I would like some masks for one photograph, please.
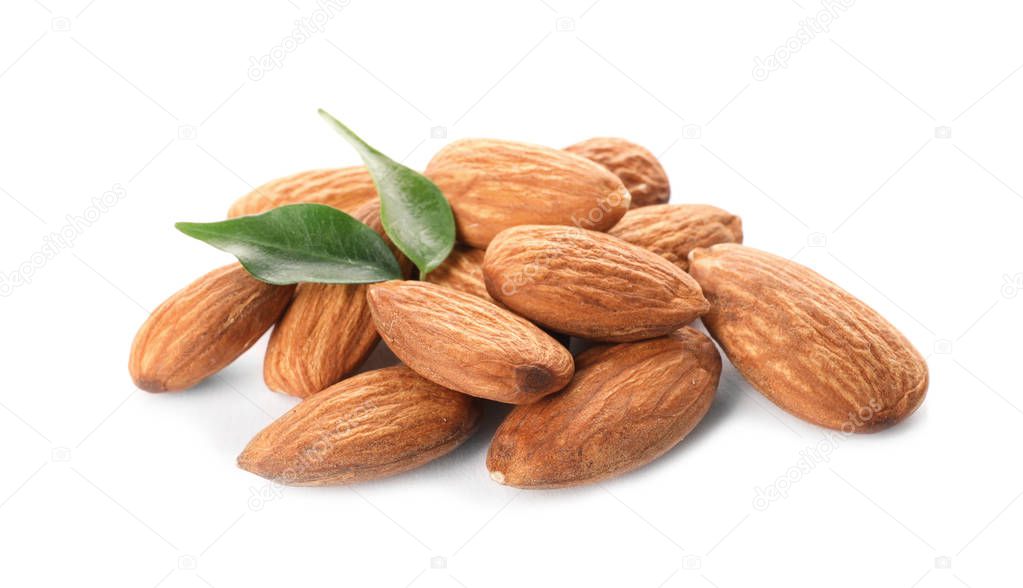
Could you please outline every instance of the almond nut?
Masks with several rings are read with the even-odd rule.
[[[694,249],[728,242],[741,243],[743,238],[741,219],[719,208],[707,205],[693,204],[670,205],[664,204],[630,210],[608,233],[658,254],[685,270],[689,268],[688,253]]]
[[[592,340],[617,342],[630,341],[666,335],[691,322],[708,310],[708,305],[696,281],[679,268],[658,255],[609,235],[577,228],[528,225],[508,229],[496,237],[485,254],[484,273],[487,289],[494,298],[520,315],[559,332]]]
[[[337,284],[301,283],[297,287],[291,304],[272,332],[264,360],[264,381],[270,389],[300,397],[312,395],[339,381],[362,364],[375,348],[379,340],[366,297],[367,284]],[[369,226],[386,238],[380,220],[380,205],[378,200],[373,200],[354,212],[353,216]],[[408,260],[392,245],[392,249],[407,275],[410,268]]]
[[[874,310],[817,273],[790,260],[736,244],[724,244],[697,250],[690,254],[690,272],[699,281],[712,305],[702,320],[739,372],[757,389],[783,409],[814,424],[847,432],[872,432],[892,426],[907,417],[922,403],[928,384],[928,371],[925,361],[904,336]]]
[[[312,170],[277,179],[257,187],[250,193],[240,198],[233,203],[228,212],[228,218],[257,214],[285,205],[301,203],[316,203],[328,205],[350,213],[377,197],[373,180],[365,166],[349,167],[348,168]]]
[[[483,267],[484,251],[461,245],[457,243],[444,263],[426,276],[425,281],[447,287],[477,296],[489,301],[494,302],[486,289],[483,276]]]
[[[345,484],[380,478],[412,469],[448,453],[470,437],[476,428],[480,412],[473,399],[428,381],[402,365],[356,375],[304,400],[254,437],[238,458],[238,465],[243,469],[282,484],[307,486]]]
[[[378,332],[397,357],[422,376],[441,385],[470,395],[513,404],[533,402],[564,387],[571,380],[574,369],[572,356],[564,347],[530,322],[492,303],[472,295],[424,282],[391,281],[369,285],[368,298]]]
[[[578,370],[571,384],[561,393],[512,410],[495,434],[487,456],[487,467],[492,478],[500,483],[523,488],[554,488],[580,485],[606,479],[637,468],[655,459],[676,445],[700,422],[711,406],[720,376],[721,360],[716,348],[706,336],[691,328],[684,328],[667,337],[632,343],[599,346],[582,353],[577,361]]]
[[[138,331],[130,351],[129,370],[135,383],[139,388],[152,392],[175,391],[189,388],[228,365],[256,342],[282,314],[291,298],[295,286],[274,286],[255,279],[239,264],[232,264],[206,274],[162,303],[149,317]]]
[[[516,142],[483,139],[465,139],[450,144],[437,153],[428,165],[425,174],[438,185],[451,204],[455,217],[459,240],[473,247],[485,248],[494,236],[505,228],[524,224],[571,225],[603,231],[614,225],[630,206],[630,195],[620,180],[605,168],[583,157],[560,150]]]
[[[632,196],[631,207],[635,208],[664,203],[670,199],[670,189],[668,179],[665,171],[657,159],[650,151],[639,145],[621,138],[599,137],[580,142],[565,148],[565,150],[584,157],[605,167],[620,178]]]

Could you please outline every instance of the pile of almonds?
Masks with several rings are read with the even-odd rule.
[[[694,429],[712,405],[722,366],[716,342],[746,379],[779,407],[814,424],[851,433],[881,430],[904,419],[921,404],[928,384],[927,364],[906,338],[876,312],[822,276],[795,262],[744,246],[741,218],[710,205],[668,204],[669,182],[658,160],[646,149],[622,139],[596,138],[560,150],[499,140],[462,140],[444,147],[429,164],[424,174],[439,186],[454,211],[459,243],[443,265],[420,281],[399,280],[366,285],[315,284],[276,286],[258,281],[237,263],[206,274],[164,302],[140,328],[131,351],[129,369],[138,387],[155,392],[188,389],[229,364],[273,326],[263,366],[268,388],[304,399],[254,438],[237,459],[241,468],[287,485],[347,484],[406,471],[450,452],[476,432],[483,399],[516,405],[495,433],[485,462],[495,482],[523,488],[555,488],[594,482],[640,467],[668,451]],[[260,213],[287,204],[314,202],[344,210],[384,235],[374,183],[365,167],[305,172],[268,183],[231,205],[229,217]],[[403,365],[353,375],[382,338]],[[569,338],[592,343],[573,357]],[[688,326],[699,317],[712,338]],[[413,267],[393,248],[409,278]]]

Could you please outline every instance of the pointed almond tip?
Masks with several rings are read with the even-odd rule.
[[[265,476],[258,467],[258,461],[247,446],[238,456],[236,460],[236,464],[239,469],[258,475]]]
[[[502,472],[498,471],[490,471],[490,478],[499,484],[505,485],[505,476]]]
[[[236,464],[238,468],[247,471],[251,471],[249,467],[249,462],[247,458],[247,452],[243,451],[236,459]]]
[[[165,384],[163,381],[158,378],[153,378],[141,376],[133,376],[133,382],[137,388],[150,393],[159,393],[171,391]]]

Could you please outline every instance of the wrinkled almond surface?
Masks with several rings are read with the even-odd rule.
[[[374,327],[365,296],[365,285],[353,285],[304,283],[297,286],[293,302],[274,330],[267,348],[263,367],[265,384],[272,390],[304,398],[340,381],[342,377],[360,366],[372,351],[379,339]]]
[[[360,366],[371,353],[379,340],[366,297],[367,285],[304,283],[297,285],[293,300],[281,320],[274,328],[266,352],[264,363],[264,380],[270,389],[300,397],[305,397],[318,392],[339,381],[346,375]],[[379,201],[370,201],[352,215],[383,235],[379,214]],[[392,246],[393,251],[407,271],[408,261]]]
[[[681,269],[656,254],[609,235],[571,227],[535,226],[513,227],[499,234],[487,250],[484,263],[484,274],[488,291],[493,297],[518,314],[559,332],[592,340],[622,342],[666,335],[691,322],[706,311],[708,306],[697,283]]]
[[[418,467],[451,451],[472,435],[477,425],[479,410],[471,398],[428,381],[402,365],[356,375],[304,400],[253,438],[238,459],[238,467],[282,484],[293,485],[321,485],[344,484],[380,478]]]
[[[670,188],[666,172],[653,154],[642,146],[620,138],[608,137],[597,137],[569,146],[565,150],[587,158],[605,167],[620,178],[632,197],[631,204],[633,208],[665,203],[670,198]]]
[[[484,139],[465,139],[449,144],[434,156],[424,173],[440,187],[451,204],[455,217],[459,240],[473,247],[485,248],[494,236],[505,228],[524,224],[573,225],[603,231],[614,225],[630,207],[630,196],[620,179],[607,169],[583,157],[560,150],[522,143]]]
[[[368,202],[376,198],[376,191],[370,174],[364,166],[336,169],[311,170],[271,181],[258,187],[250,193],[236,200],[229,209],[228,218],[261,213],[280,206],[301,203],[316,203],[328,205],[351,213]]]
[[[189,388],[228,365],[256,342],[259,338],[281,316],[291,297],[295,286],[275,286],[256,280],[239,264],[232,264],[206,274],[162,303],[150,316],[137,333],[130,352],[129,371],[137,387],[151,392],[174,391]]]
[[[523,488],[555,488],[595,482],[632,470],[652,461],[680,442],[703,418],[712,403],[721,371],[721,360],[716,348],[707,337],[691,328],[684,328],[669,336],[640,342],[600,346],[587,350],[577,359],[577,374],[567,390],[530,405],[516,407],[496,431],[487,458],[487,466],[492,478],[500,483]]]
[[[426,281],[474,295],[493,302],[493,300],[486,289],[483,276],[483,268],[484,251],[461,245],[457,243],[450,255],[440,267],[427,274]]]
[[[482,298],[425,282],[391,281],[370,285],[368,296],[377,330],[397,357],[422,376],[441,385],[470,395],[513,404],[533,402],[566,386],[575,370],[572,356],[563,346],[530,322]]]
[[[754,387],[785,410],[814,424],[850,432],[869,432],[883,429],[904,419],[922,403],[928,384],[927,364],[908,340],[873,309],[810,269],[783,258],[740,245],[724,244],[690,253],[690,272],[700,283],[712,306],[702,321],[736,367]]]
[[[685,270],[689,268],[688,253],[694,249],[728,242],[741,243],[743,238],[741,218],[714,206],[693,204],[669,205],[665,204],[630,210],[608,233],[658,254]]]

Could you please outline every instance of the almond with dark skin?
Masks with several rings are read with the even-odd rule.
[[[685,270],[689,268],[688,254],[695,249],[708,247],[721,243],[742,243],[743,237],[741,218],[714,206],[697,204],[668,205],[664,204],[630,210],[608,233],[658,254]]]
[[[690,273],[700,282],[712,308],[703,318],[704,324],[738,370],[757,389],[786,411],[817,425],[847,432],[871,432],[887,428],[905,419],[922,404],[928,385],[928,368],[922,356],[900,332],[874,310],[816,272],[793,261],[741,245],[723,244],[706,249],[697,249],[690,254]]]
[[[566,151],[582,156],[603,166],[620,178],[631,194],[631,207],[635,208],[665,203],[670,199],[670,187],[666,172],[653,154],[642,146],[620,138],[608,137],[599,137],[577,143],[565,148]]]
[[[311,486],[348,484],[397,474],[420,466],[450,452],[471,436],[476,429],[480,411],[472,398],[427,381],[402,365],[363,373],[343,381],[301,402],[254,437],[238,458],[238,464],[242,469],[285,485]]]
[[[377,330],[394,354],[413,370],[431,381],[466,394],[512,404],[530,403],[564,388],[572,378],[574,367],[572,356],[563,346],[530,322],[482,298],[425,282],[391,281],[370,285],[368,298]]]
[[[681,269],[656,254],[612,236],[579,228],[528,225],[508,229],[497,236],[486,252],[484,270],[487,289],[494,298],[518,314],[558,332],[596,341],[626,342],[666,335],[691,322],[708,310],[708,305],[695,281]]]
[[[240,198],[233,203],[228,212],[228,218],[257,214],[285,205],[303,203],[317,203],[331,206],[350,213],[377,197],[376,190],[368,170],[363,165],[349,168],[312,170],[277,179],[257,187],[250,193]]]
[[[455,217],[459,241],[476,248],[486,248],[495,235],[506,228],[524,224],[569,225],[604,231],[614,225],[630,207],[631,197],[619,178],[605,168],[583,157],[565,151],[529,144],[487,139],[465,139],[446,145],[429,163],[425,175],[435,182],[449,200]]]
[[[684,328],[669,336],[640,342],[597,346],[577,357],[577,373],[571,384],[564,391],[533,404],[515,407],[499,427],[490,446],[486,463],[492,479],[502,484],[523,488],[556,488],[581,485],[611,478],[649,463],[676,445],[700,422],[711,406],[720,377],[721,361],[715,346],[707,337],[691,328]]]
[[[255,343],[279,318],[290,301],[295,286],[275,286],[256,280],[239,264],[233,264],[208,273],[169,298],[154,311],[138,331],[130,352],[129,371],[138,388],[152,392],[177,391],[189,388],[224,368]]]

